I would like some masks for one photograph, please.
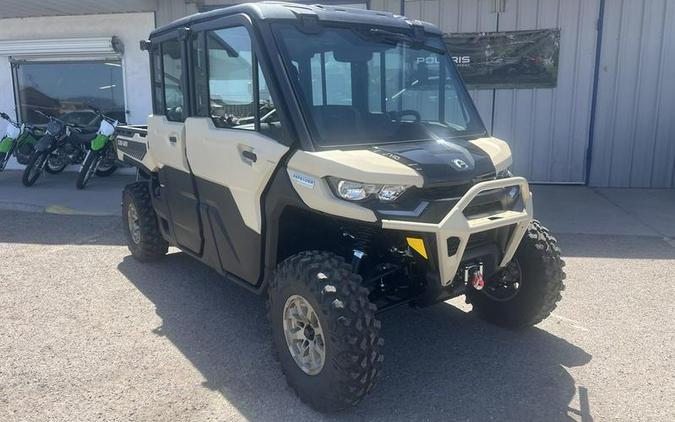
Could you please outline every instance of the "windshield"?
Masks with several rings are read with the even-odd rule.
[[[275,29],[289,74],[316,143],[320,146],[337,146],[445,139],[485,135],[486,131],[445,49],[440,37],[428,37],[423,44],[403,34],[377,29],[324,28],[317,34],[302,33],[294,24],[279,23]]]

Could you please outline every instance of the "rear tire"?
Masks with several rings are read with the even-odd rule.
[[[381,370],[383,359],[383,340],[380,335],[380,323],[375,317],[376,306],[368,300],[368,290],[361,286],[362,280],[341,257],[329,252],[305,251],[291,257],[280,263],[268,291],[268,315],[272,328],[273,346],[289,385],[302,401],[320,412],[335,412],[357,405],[374,386]],[[308,368],[297,361],[304,355],[296,351],[302,349],[305,343],[315,342],[314,333],[319,331],[296,328],[306,327],[309,320],[297,325],[289,321],[288,303],[299,298],[308,304],[318,320],[317,325],[322,333],[323,357],[321,365]],[[290,327],[296,327],[295,335],[301,334],[302,338],[298,341]]]
[[[123,192],[123,220],[128,242],[128,247],[133,256],[140,261],[145,262],[156,260],[165,255],[168,251],[168,243],[161,235],[158,224],[158,218],[153,207],[147,182],[136,182],[126,186]]]
[[[47,153],[36,153],[32,155],[24,171],[22,178],[22,182],[24,186],[29,187],[33,185],[41,175],[42,171],[41,167],[45,159],[47,159]]]
[[[490,280],[486,283],[486,287],[481,292],[470,288],[467,292],[467,299],[472,305],[475,312],[483,319],[494,324],[509,328],[521,328],[534,325],[547,318],[556,307],[564,287],[565,274],[563,270],[564,265],[556,239],[535,219],[530,225],[519,246],[513,259],[518,269],[512,270],[519,275],[518,286],[518,291],[513,297],[506,300],[497,300],[487,294]]]

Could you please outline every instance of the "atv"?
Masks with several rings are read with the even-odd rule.
[[[554,236],[533,218],[532,196],[526,179],[511,175],[512,156],[508,144],[489,135],[447,51],[440,30],[431,24],[387,13],[335,7],[263,2],[239,5],[190,16],[156,29],[141,46],[149,51],[152,70],[153,113],[145,126],[119,126],[115,139],[118,159],[138,168],[140,179],[123,190],[123,216],[129,250],[141,262],[162,259],[171,244],[221,273],[225,278],[266,297],[273,347],[291,388],[303,401],[319,411],[334,412],[356,405],[373,388],[382,370],[384,348],[379,314],[401,305],[424,307],[464,295],[479,317],[505,328],[534,326],[552,313],[563,289],[563,262]]]

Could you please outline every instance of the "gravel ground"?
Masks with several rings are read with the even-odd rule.
[[[263,299],[221,279],[216,273],[181,253],[173,253],[157,264],[139,264],[128,255],[117,218],[50,215],[0,211],[0,411],[1,421],[59,420],[64,421],[118,420],[187,421],[218,420],[318,420],[324,417],[311,411],[292,395],[271,352]],[[502,330],[475,319],[460,299],[422,310],[398,309],[382,316],[385,345],[385,373],[378,387],[358,408],[331,418],[339,420],[486,420],[543,421],[576,420],[675,421],[675,248],[657,237],[568,235],[559,237],[567,260],[568,287],[556,313],[537,327],[520,332]]]

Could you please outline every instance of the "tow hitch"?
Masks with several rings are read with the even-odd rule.
[[[483,263],[479,261],[479,263],[471,265],[465,267],[464,272],[464,280],[465,284],[472,286],[476,290],[481,290],[485,287],[485,282],[483,276]]]

